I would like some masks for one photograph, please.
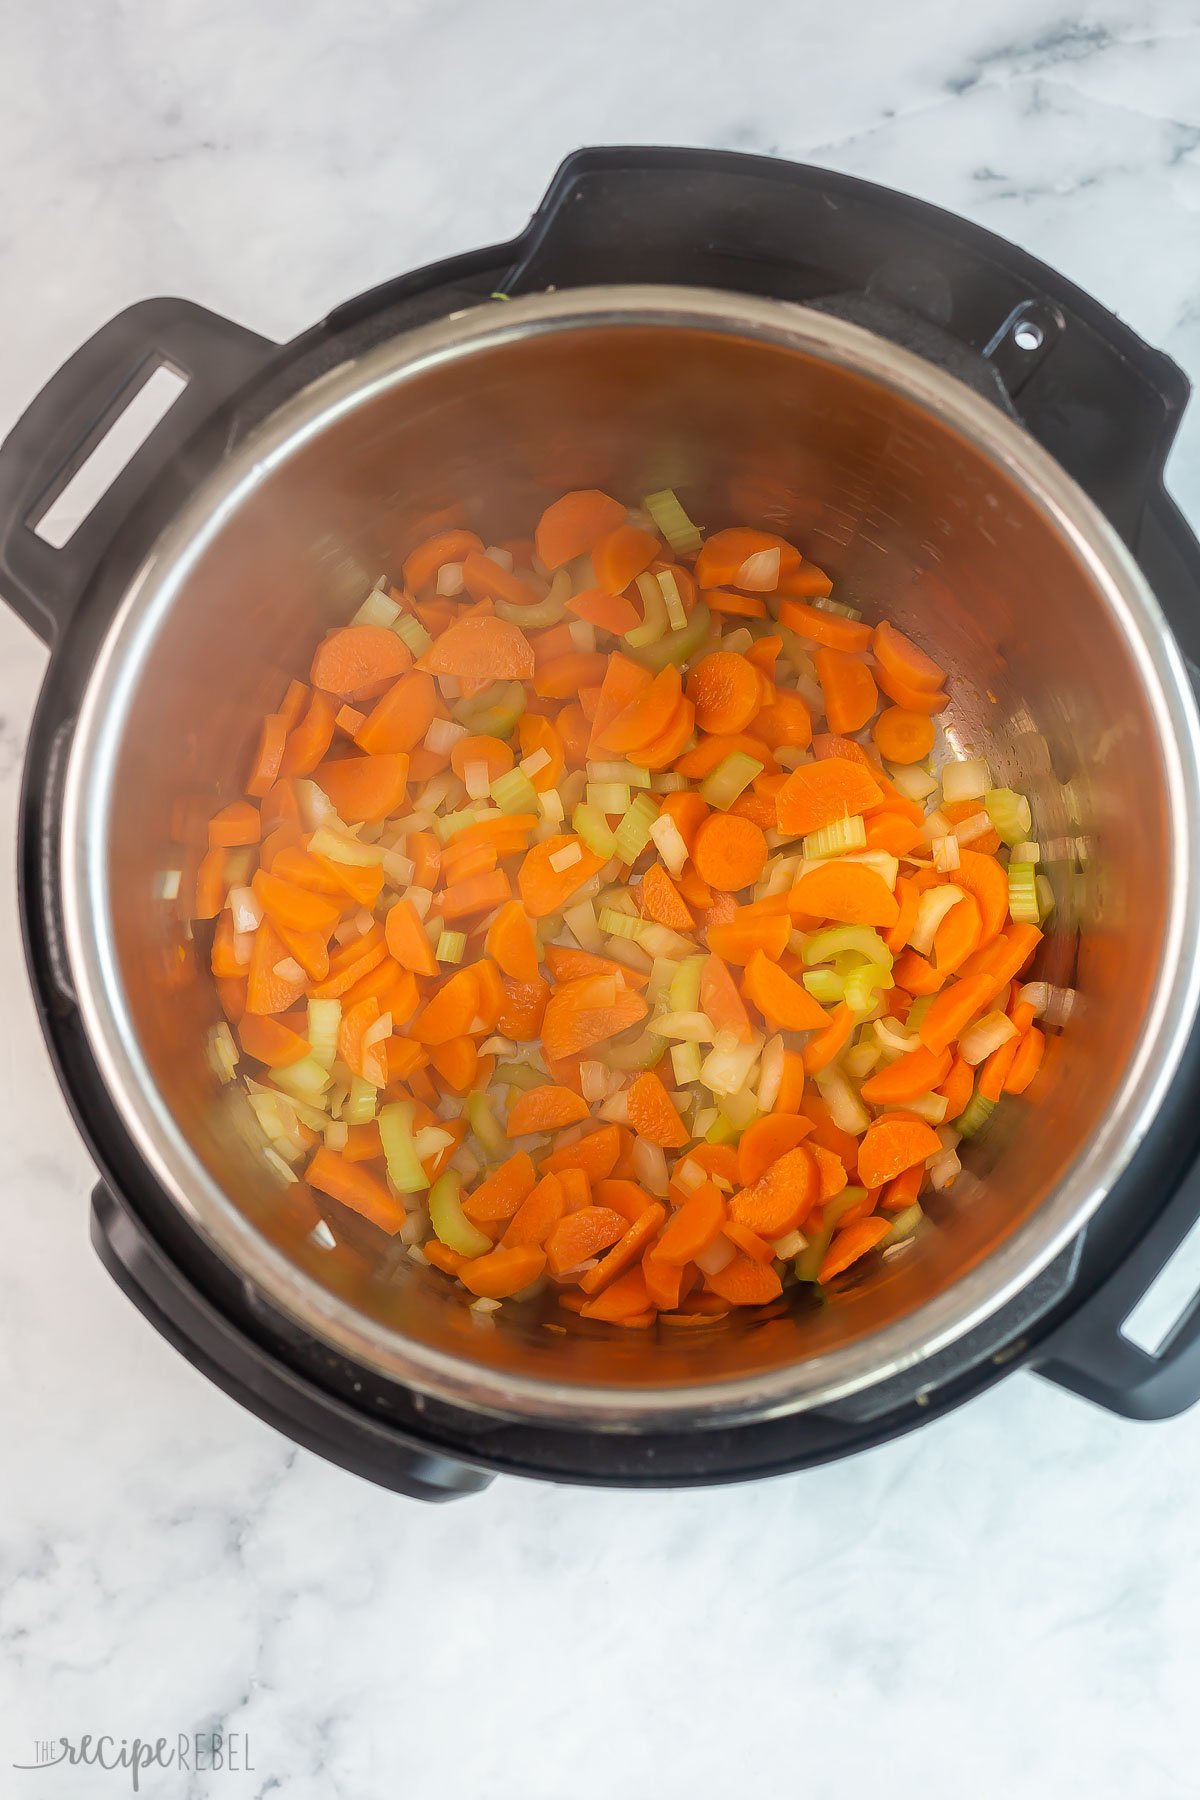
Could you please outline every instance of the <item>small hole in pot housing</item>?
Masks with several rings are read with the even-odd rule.
[[[1032,320],[1024,319],[1017,323],[1013,333],[1013,340],[1018,349],[1029,352],[1039,349],[1045,340],[1042,327]]]

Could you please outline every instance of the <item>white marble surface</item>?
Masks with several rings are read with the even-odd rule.
[[[3,1239],[0,1297],[0,1793],[62,1797],[128,1792],[123,1775],[10,1772],[42,1736],[105,1731],[149,1737],[210,1726],[250,1732],[255,1773],[144,1781],[143,1792],[300,1800],[595,1800],[610,1793],[674,1800],[753,1780],[764,1794],[1138,1798],[1200,1793],[1186,1725],[1195,1704],[1200,1413],[1154,1429],[1120,1423],[1029,1377],[1017,1377],[939,1427],[849,1464],[738,1491],[616,1496],[501,1481],[483,1499],[439,1511],[390,1498],[294,1449],[203,1382],[120,1300],[85,1238],[89,1169],[37,1035],[18,943],[11,855],[23,739],[45,659],[31,637],[0,611],[0,944]],[[281,337],[392,272],[518,229],[562,154],[586,141],[670,141],[771,151],[874,177],[959,210],[1056,262],[1200,374],[1200,20],[1194,0],[1106,0],[1080,21],[1037,0],[915,7],[764,0],[739,7],[616,0],[579,12],[547,0],[340,0],[122,0],[36,7],[0,0],[0,432],[78,342],[118,308],[144,295],[180,292]],[[1185,428],[1170,474],[1183,505],[1200,513],[1200,412]]]

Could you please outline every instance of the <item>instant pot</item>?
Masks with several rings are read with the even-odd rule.
[[[1200,881],[1200,736],[1190,674],[1200,659],[1200,548],[1163,488],[1162,468],[1189,392],[1180,371],[1085,294],[1035,259],[952,215],[856,180],[765,159],[703,152],[613,149],[571,156],[521,237],[399,278],[345,305],[286,347],[178,299],[139,303],[102,328],[47,384],[0,449],[0,591],[52,650],[26,759],[19,851],[21,913],[30,974],[57,1074],[100,1171],[91,1234],[105,1265],[155,1328],[226,1392],[296,1441],[382,1485],[432,1500],[471,1492],[502,1470],[567,1482],[669,1486],[757,1477],[839,1457],[930,1421],[1021,1365],[1133,1418],[1162,1418],[1200,1396],[1200,1309],[1194,1301],[1155,1355],[1123,1336],[1122,1323],[1200,1212]],[[885,612],[951,668],[947,737],[1029,795],[1058,905],[1038,971],[1074,1002],[1029,1096],[1007,1101],[908,1251],[849,1279],[835,1297],[668,1338],[575,1321],[548,1333],[534,1308],[509,1308],[482,1330],[445,1281],[346,1216],[313,1237],[310,1213],[268,1168],[205,1056],[216,1007],[203,931],[181,920],[173,891],[213,809],[240,793],[258,723],[325,628],[348,617],[377,576],[440,523],[510,534],[570,486],[598,486],[630,498],[671,485],[702,525],[741,521],[792,535],[870,618]],[[66,544],[55,548],[36,527],[150,373],[163,364],[188,386]]]

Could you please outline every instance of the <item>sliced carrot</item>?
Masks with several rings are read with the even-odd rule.
[[[531,848],[523,859],[518,876],[518,889],[527,913],[532,919],[540,919],[562,910],[574,894],[603,867],[603,860],[572,834],[556,834]],[[551,857],[571,846],[579,846],[580,859],[558,872],[551,865]]]
[[[678,707],[661,734],[648,742],[637,746],[635,752],[639,765],[654,772],[666,769],[672,766],[694,736],[694,709],[691,701],[681,697]]]
[[[479,983],[473,969],[465,968],[450,977],[427,1003],[412,1027],[411,1035],[423,1044],[434,1045],[468,1033],[476,1015],[479,1001]]]
[[[791,773],[776,796],[779,830],[790,836],[807,835],[847,817],[858,816],[885,801],[884,793],[867,768],[838,756],[803,765]]]
[[[811,1210],[819,1201],[821,1182],[820,1170],[810,1144],[801,1143],[777,1158],[754,1184],[740,1191],[730,1202],[730,1216],[749,1226],[761,1236],[773,1241],[802,1225]]]
[[[377,755],[363,755],[321,763],[314,772],[314,779],[331,800],[340,817],[348,823],[379,822],[399,812],[407,790],[409,757],[402,753],[382,753]]]
[[[658,862],[651,864],[642,880],[639,899],[642,915],[679,932],[689,932],[695,929],[694,916],[664,868]]]
[[[936,994],[920,1022],[919,1034],[924,1045],[934,1052],[945,1049],[956,1039],[987,1002],[995,986],[987,974],[961,978]]]
[[[783,690],[776,690],[773,700],[761,707],[753,719],[751,728],[754,736],[761,739],[773,749],[783,746],[802,749],[810,744],[812,736],[812,719],[808,706],[799,695]]]
[[[630,987],[641,989],[647,985],[648,977],[614,960],[570,947],[550,944],[545,947],[544,960],[555,981],[566,982],[594,976],[612,976]]]
[[[267,1015],[247,1013],[239,1022],[238,1035],[244,1053],[272,1068],[288,1066],[300,1060],[309,1053],[311,1047],[307,1039],[278,1019]]]
[[[533,651],[528,639],[518,626],[493,616],[462,617],[449,627],[420,659],[417,667],[431,674],[492,681],[503,679],[531,679],[535,673]]]
[[[870,721],[878,703],[876,683],[864,660],[839,650],[822,647],[815,652],[814,661],[825,702],[826,716],[832,732],[849,735],[860,730]]]
[[[562,1184],[554,1173],[546,1173],[521,1203],[503,1235],[500,1243],[506,1248],[528,1244],[542,1247],[566,1212],[566,1198]]]
[[[671,818],[690,853],[700,826],[709,815],[710,810],[703,798],[694,791],[685,790],[663,796],[660,812]]]
[[[775,1256],[774,1246],[741,1221],[730,1219],[724,1225],[723,1234],[736,1248],[753,1261],[762,1264],[772,1263]]]
[[[470,735],[456,741],[451,750],[451,766],[455,774],[464,779],[472,765],[483,764],[489,784],[512,769],[515,761],[514,753],[509,745],[502,740],[491,736]]]
[[[832,858],[806,873],[792,888],[790,898],[794,910],[820,918],[858,925],[889,927],[898,921],[899,906],[892,892],[874,868],[842,858]]]
[[[943,691],[931,691],[911,686],[894,675],[884,666],[877,663],[875,671],[875,680],[880,690],[897,706],[906,710],[934,715],[942,711],[949,703],[949,695]]]
[[[312,694],[305,714],[289,733],[280,766],[280,776],[287,778],[310,775],[328,751],[334,735],[337,710],[328,694],[316,689]]]
[[[529,1286],[541,1275],[547,1260],[544,1251],[536,1245],[524,1244],[506,1248],[499,1248],[466,1262],[459,1272],[459,1279],[476,1296],[500,1299],[506,1298]]]
[[[595,743],[610,724],[643,692],[651,685],[653,677],[649,671],[618,651],[609,656],[592,725],[592,738]]]
[[[650,743],[664,732],[678,710],[682,691],[680,674],[675,665],[669,665],[654,676],[649,686],[639,691],[623,710],[604,726],[603,732],[593,732],[593,743],[614,754],[624,754]]]
[[[656,1246],[651,1245],[643,1256],[640,1267],[651,1304],[663,1310],[672,1310],[679,1304],[683,1267],[664,1263],[656,1254]]]
[[[275,927],[302,932],[323,932],[327,938],[338,921],[340,909],[336,901],[282,879],[259,868],[252,877],[251,887],[264,912]]]
[[[513,1137],[556,1130],[578,1122],[588,1116],[588,1106],[579,1096],[560,1086],[546,1085],[524,1091],[511,1108],[507,1120],[507,1136]]]
[[[751,820],[725,813],[713,812],[697,830],[692,854],[698,873],[709,886],[722,892],[737,893],[759,880],[766,865],[768,850],[763,830]]]
[[[435,581],[439,570],[444,564],[462,563],[471,552],[483,552],[483,542],[475,533],[468,530],[453,529],[435,533],[423,541],[405,558],[402,568],[404,587],[410,594],[420,597]]]
[[[932,692],[941,688],[946,676],[946,671],[925,654],[908,638],[885,620],[874,629],[872,647],[879,664],[893,676],[911,687]]]
[[[923,1163],[941,1150],[941,1142],[934,1130],[922,1121],[915,1119],[895,1119],[873,1123],[860,1141],[858,1155],[858,1172],[861,1184],[870,1189],[880,1187],[914,1164]]]
[[[753,956],[747,964],[743,981],[743,994],[759,1010],[771,1031],[823,1031],[831,1024],[830,1016],[803,986],[760,951]]]
[[[722,924],[709,923],[706,934],[710,950],[726,962],[741,966],[749,964],[755,957],[762,955],[774,961],[783,955],[792,929],[786,911],[769,917],[757,914],[748,916],[750,909],[743,906],[729,922]]]
[[[1004,1092],[1016,1095],[1024,1093],[1038,1072],[1044,1055],[1045,1047],[1045,1036],[1039,1028],[1031,1026],[1020,1041],[1004,1083]]]
[[[816,1075],[837,1056],[848,1041],[857,1023],[857,1016],[845,1002],[840,1002],[834,1011],[830,1024],[824,1031],[814,1034],[805,1045],[801,1053],[806,1074]]]
[[[208,842],[210,849],[256,845],[260,839],[262,824],[259,809],[244,800],[229,804],[213,815],[208,827]]]
[[[934,939],[932,962],[940,974],[947,975],[954,973],[977,948],[982,934],[982,922],[980,908],[972,894],[968,893],[950,909],[937,928]]]
[[[580,1278],[579,1287],[590,1295],[600,1292],[642,1257],[647,1246],[656,1239],[666,1216],[666,1210],[659,1202],[653,1202],[629,1225],[621,1237],[595,1268],[587,1270]]]
[[[796,1114],[771,1113],[754,1120],[743,1132],[737,1147],[737,1178],[743,1188],[753,1187],[782,1156],[799,1145],[813,1131],[813,1122]]]
[[[710,1180],[697,1187],[668,1220],[655,1247],[655,1257],[664,1264],[681,1266],[702,1254],[719,1236],[727,1218],[726,1203],[721,1193]]]
[[[661,1079],[650,1069],[637,1077],[627,1091],[629,1122],[638,1136],[666,1148],[679,1148],[689,1142],[690,1135]]]
[[[565,699],[602,682],[606,659],[604,652],[590,652],[573,649],[538,668],[533,678],[534,692],[543,699]]]
[[[662,547],[657,536],[639,527],[628,524],[618,524],[593,542],[590,550],[598,587],[609,593],[619,594],[660,555]]]
[[[470,1259],[434,1238],[421,1246],[426,1261],[443,1273],[454,1276]]]
[[[494,959],[504,974],[519,982],[530,982],[538,979],[538,949],[536,936],[521,902],[513,900],[502,906],[489,927],[485,941],[488,954]]]
[[[879,714],[872,728],[873,739],[882,756],[889,762],[902,765],[916,763],[928,756],[934,745],[935,729],[929,715],[892,706]]]
[[[894,1105],[906,1102],[938,1088],[949,1074],[953,1060],[948,1049],[935,1053],[920,1045],[870,1076],[862,1085],[861,1094],[869,1105]]]
[[[531,1159],[526,1152],[520,1151],[511,1156],[487,1177],[462,1203],[464,1213],[474,1224],[490,1224],[511,1218],[534,1187],[537,1179]]]
[[[701,780],[719,766],[729,755],[740,751],[762,764],[765,771],[774,772],[777,765],[769,747],[760,739],[745,733],[710,735],[678,758],[675,771],[691,780]]]
[[[806,559],[798,569],[781,575],[778,591],[782,595],[804,599],[828,597],[831,593],[833,584],[827,573]]]
[[[385,922],[387,948],[393,958],[405,969],[422,976],[437,976],[439,967],[421,918],[410,900],[402,898],[389,909]]]
[[[851,1224],[835,1236],[819,1267],[818,1280],[823,1284],[831,1280],[876,1246],[891,1228],[890,1220],[884,1218],[869,1217]]]
[[[497,869],[476,874],[447,886],[439,902],[442,917],[449,922],[468,918],[502,905],[511,900],[512,888],[508,875],[502,870]]]
[[[253,798],[262,798],[278,779],[286,742],[288,727],[282,716],[275,713],[264,719],[250,774],[246,784],[246,794]]]
[[[753,1036],[753,1029],[740,993],[725,963],[716,953],[707,956],[701,971],[700,1000],[701,1009],[708,1017],[717,1030],[731,1032],[739,1042],[749,1043]]]
[[[583,1304],[580,1309],[580,1315],[585,1318],[625,1325],[637,1323],[651,1323],[654,1315],[650,1307],[649,1291],[641,1266],[629,1271],[613,1282],[603,1291]]]
[[[553,1152],[541,1158],[541,1168],[551,1172],[562,1172],[568,1170],[580,1170],[594,1183],[606,1182],[615,1167],[620,1151],[620,1138],[616,1125],[603,1126],[571,1145]]]
[[[538,1038],[551,990],[550,985],[539,977],[527,982],[517,982],[508,977],[503,977],[505,1001],[496,1021],[496,1027],[501,1033],[517,1042],[531,1042]]]
[[[958,869],[953,874],[954,885],[961,887],[977,901],[981,920],[980,944],[986,945],[996,938],[1003,929],[1008,917],[1008,884],[1005,868],[994,858],[964,847],[960,849]]]
[[[618,1212],[631,1224],[640,1219],[645,1212],[655,1204],[651,1196],[629,1178],[609,1178],[598,1179],[594,1186],[594,1196],[596,1203]]]
[[[506,569],[485,553],[471,552],[463,561],[463,578],[467,594],[479,605],[490,609],[495,600],[516,606],[528,606],[538,603],[542,593],[513,570]],[[477,616],[488,616],[482,612]]]
[[[778,1298],[783,1289],[781,1279],[772,1266],[758,1262],[739,1251],[730,1262],[717,1272],[706,1276],[707,1284],[711,1290],[732,1305],[756,1306],[767,1304]]]
[[[812,642],[846,653],[860,653],[870,648],[872,643],[872,628],[862,623],[811,605],[798,598],[790,598],[783,601],[779,610],[780,623]]]
[[[517,729],[522,761],[531,759],[543,751],[549,759],[529,776],[536,791],[542,793],[557,787],[563,776],[565,764],[565,751],[561,735],[549,720],[527,712],[518,720]]]
[[[724,588],[705,589],[705,599],[711,611],[719,614],[747,618],[761,619],[767,616],[766,602],[754,596],[743,594]]]
[[[594,587],[574,596],[566,602],[567,610],[576,616],[616,636],[623,636],[641,623],[641,616],[631,600],[622,594],[610,593]]]
[[[277,716],[282,719],[285,731],[290,731],[302,715],[311,690],[306,683],[293,679],[288,685],[284,698],[277,710]]]
[[[774,533],[747,527],[732,527],[714,533],[707,538],[696,558],[695,567],[696,580],[703,589],[743,585],[738,579],[746,562],[752,557],[775,550],[779,552],[778,575],[769,586],[776,587],[778,579],[799,568],[802,560],[799,552],[786,540]]]
[[[311,684],[344,701],[355,701],[367,690],[384,681],[392,682],[412,666],[411,652],[394,632],[384,626],[360,624],[338,628],[327,635],[315,653],[311,670]]]
[[[573,769],[582,768],[586,762],[592,727],[591,720],[576,702],[563,707],[556,716],[555,727],[561,742],[565,765]],[[538,786],[538,778],[534,777],[534,786]]]
[[[457,1094],[465,1093],[473,1087],[476,1081],[479,1061],[478,1051],[473,1039],[465,1035],[431,1047],[430,1060],[447,1087]]]
[[[790,1115],[799,1113],[804,1097],[805,1070],[803,1057],[800,1052],[785,1048],[783,1073],[778,1094],[773,1109],[773,1114]]]
[[[619,502],[598,489],[570,490],[545,509],[535,530],[534,545],[540,562],[552,573],[577,557],[590,553],[600,540],[619,526],[625,518],[626,510]]]
[[[759,711],[761,696],[755,667],[744,657],[730,652],[716,651],[702,658],[694,666],[687,679],[686,692],[695,707],[696,723],[703,731],[728,734],[742,732]]]
[[[618,1242],[626,1230],[626,1221],[621,1214],[608,1208],[593,1205],[581,1208],[563,1217],[549,1234],[546,1243],[547,1263],[552,1274],[561,1275],[575,1269]]]

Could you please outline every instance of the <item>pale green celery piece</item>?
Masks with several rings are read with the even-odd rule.
[[[615,834],[615,854],[625,863],[632,863],[643,851],[650,840],[650,830],[658,816],[658,804],[648,793],[639,793],[634,799],[618,825]]]
[[[975,1092],[964,1111],[953,1121],[954,1127],[964,1139],[974,1138],[984,1129],[995,1109],[996,1103]]]
[[[914,1031],[919,1030],[920,1025],[933,1002],[934,995],[924,995],[916,998],[909,1009],[905,1022],[906,1028]]]
[[[325,1091],[330,1083],[330,1072],[318,1062],[311,1053],[286,1067],[274,1069],[271,1074],[275,1085],[286,1093],[293,1094],[302,1099],[314,1099]]]
[[[477,821],[478,813],[474,807],[468,807],[446,814],[436,816],[434,820],[434,829],[440,843],[445,844],[459,832],[468,828]]]
[[[392,630],[405,644],[415,658],[421,656],[432,647],[433,639],[419,619],[413,614],[402,613],[391,626]]]
[[[597,1055],[608,1065],[621,1071],[651,1069],[661,1060],[667,1049],[667,1039],[646,1029],[630,1043],[612,1042],[598,1049]]]
[[[606,936],[615,937],[635,942],[643,935],[646,922],[635,915],[624,913],[613,908],[603,907],[600,913],[598,922],[600,931]]]
[[[801,983],[809,993],[820,1005],[828,1006],[836,1005],[844,996],[845,984],[843,978],[831,969],[818,968],[804,972]]]
[[[919,1204],[915,1203],[896,1215],[888,1233],[880,1242],[879,1249],[910,1237],[920,1225],[925,1216]]]
[[[483,1092],[476,1089],[468,1095],[465,1105],[465,1109],[471,1131],[489,1159],[502,1160],[508,1155],[509,1147],[508,1139],[493,1113]]]
[[[468,1258],[474,1258],[488,1253],[493,1247],[492,1241],[467,1218],[462,1209],[460,1192],[462,1179],[457,1172],[450,1170],[441,1175],[430,1190],[428,1204],[431,1224],[438,1239],[449,1248]]]
[[[498,600],[493,603],[496,616],[527,629],[540,629],[550,627],[561,621],[566,611],[562,598],[549,593],[542,601],[525,605]]]
[[[700,786],[700,794],[709,805],[721,810],[727,810],[763,770],[765,765],[743,752],[737,751],[728,755],[705,777]]]
[[[637,585],[643,608],[643,617],[640,623],[624,634],[624,641],[627,647],[635,651],[647,648],[657,643],[668,633],[670,624],[665,597],[658,583],[650,575],[638,575]]]
[[[1027,797],[1008,788],[996,788],[988,791],[984,798],[984,805],[993,827],[1006,845],[1011,847],[1030,837],[1032,828],[1031,811]]]
[[[705,1142],[715,1145],[736,1143],[742,1132],[722,1112],[718,1111],[718,1116],[705,1134]]]
[[[466,934],[462,932],[443,930],[440,934],[435,952],[436,960],[442,964],[454,965],[460,963],[465,951],[467,940]]]
[[[1015,923],[1039,924],[1041,916],[1037,887],[1037,867],[1031,862],[1010,862],[1007,870],[1009,914]]]
[[[586,791],[586,804],[603,816],[618,815],[623,817],[632,802],[629,784],[619,781],[606,781],[593,780],[588,783]]]
[[[838,955],[852,952],[890,971],[894,959],[881,937],[873,928],[862,926],[838,926],[812,934],[806,938],[802,954],[804,962],[810,965],[830,961]]]
[[[862,618],[861,610],[841,602],[836,601],[830,596],[816,596],[810,602],[815,608],[856,621]]]
[[[536,814],[538,810],[538,800],[537,791],[528,775],[518,765],[492,782],[490,792],[492,799],[505,815]]]
[[[533,1068],[530,1064],[518,1061],[498,1062],[495,1072],[494,1079],[495,1085],[526,1090],[545,1085],[548,1078],[545,1072]]]
[[[615,838],[604,817],[594,806],[582,801],[574,810],[571,821],[572,829],[590,851],[608,861],[615,852]]]
[[[819,1270],[839,1219],[854,1205],[865,1197],[866,1189],[856,1186],[849,1186],[825,1204],[821,1229],[811,1237],[807,1246],[796,1259],[793,1267],[798,1281],[813,1283],[818,1281]]]
[[[695,1042],[680,1042],[673,1045],[671,1051],[672,1070],[676,1084],[683,1086],[700,1079],[701,1069],[701,1057],[699,1047]]]
[[[699,1010],[701,980],[706,958],[702,955],[688,956],[679,963],[668,992],[671,1009],[676,1012],[690,1012]]]
[[[455,716],[472,734],[508,738],[525,710],[526,700],[525,684],[519,680],[496,683],[482,695],[467,701],[457,701],[453,708]]]
[[[697,603],[684,630],[669,633],[657,641],[632,650],[635,659],[647,668],[658,671],[670,664],[680,665],[689,659],[707,640],[711,626],[711,616],[707,605],[702,601]]]
[[[413,1142],[414,1105],[410,1102],[395,1102],[384,1106],[379,1115],[379,1130],[390,1180],[398,1193],[417,1193],[429,1188],[429,1181],[416,1154]]]
[[[312,1057],[325,1069],[331,1069],[337,1053],[337,1040],[341,1017],[341,1001],[336,998],[310,998],[307,1005],[307,1024],[306,1031]]]
[[[700,531],[688,516],[673,489],[668,488],[643,497],[642,505],[651,516],[657,529],[676,554],[690,554],[699,550],[702,542]]]
[[[673,572],[667,568],[657,573],[657,581],[663,593],[667,609],[669,625],[672,630],[683,630],[687,623],[687,614]]]
[[[343,1108],[343,1120],[350,1125],[366,1124],[375,1118],[378,1091],[373,1084],[356,1075],[352,1080],[349,1094]]]
[[[855,816],[840,819],[803,838],[802,845],[803,855],[809,859],[826,859],[865,848],[866,842],[866,829],[862,817]]]
[[[845,976],[844,999],[855,1013],[866,1013],[873,1007],[878,992],[887,990],[895,986],[891,972],[869,962],[862,962]]]

